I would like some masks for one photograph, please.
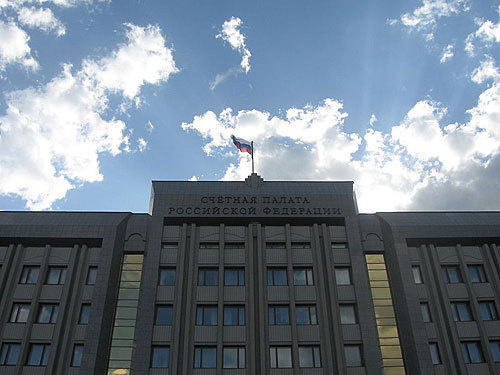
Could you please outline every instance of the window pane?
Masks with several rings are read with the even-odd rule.
[[[354,306],[352,305],[340,305],[341,324],[356,324],[356,319]]]
[[[292,359],[291,348],[289,347],[278,347],[277,350],[277,367],[280,368],[292,368]]]
[[[312,347],[299,347],[299,363],[300,367],[314,367],[314,365],[313,352]]]
[[[279,325],[289,325],[289,308],[286,306],[279,306],[275,308],[276,318],[276,324]]]
[[[160,273],[160,285],[170,286],[174,286],[175,284],[175,272],[177,272],[173,269],[162,269]]]
[[[234,286],[238,285],[238,270],[225,270],[224,280],[224,284],[228,286]]]
[[[278,270],[274,270],[274,285],[278,286],[283,285],[281,286],[288,285],[287,280],[287,271],[285,270],[280,269]]]
[[[170,348],[168,347],[153,347],[152,363],[151,367],[154,368],[168,368],[169,366],[169,358]]]
[[[203,348],[202,353],[202,368],[216,368],[216,348]]]
[[[205,309],[205,325],[217,325],[217,307],[208,307],[206,308]]]
[[[306,325],[311,324],[310,320],[309,309],[306,305],[301,307],[296,307],[296,324],[301,325]]]
[[[2,346],[0,354],[0,365],[16,365],[18,360],[20,349],[20,344],[4,343]]]
[[[238,352],[237,348],[224,348],[223,351],[223,367],[226,368],[238,368]]]
[[[491,341],[490,344],[490,346],[493,358],[495,362],[500,362],[500,341]]]
[[[55,268],[51,267],[50,269],[49,267],[49,271],[46,284],[58,284],[61,271],[61,269],[59,268]]]
[[[83,351],[83,345],[75,345],[74,347],[71,365],[73,367],[80,367],[82,359]]]
[[[201,348],[195,348],[194,368],[201,368]]]
[[[431,359],[433,364],[441,364],[441,360],[440,357],[437,343],[429,343],[429,347],[431,356]]]
[[[238,364],[239,368],[245,368],[246,366],[246,360],[245,349],[244,347],[240,347],[238,350],[239,356],[239,362]]]
[[[204,282],[206,282],[202,285],[209,286],[214,286],[218,285],[218,271],[216,270],[205,270],[205,278]]]
[[[459,318],[460,321],[469,321],[471,320],[471,316],[468,304],[464,303],[458,303],[457,306]]]
[[[273,368],[277,368],[277,348],[275,347],[270,347],[270,367]]]
[[[90,305],[86,304],[83,304],[81,308],[80,316],[79,320],[79,324],[88,324],[89,320],[90,310]],[[123,308],[119,308],[116,310],[121,309]]]
[[[42,305],[41,304],[37,322],[40,323],[50,323],[52,312],[52,305]]]
[[[307,285],[306,272],[304,269],[293,270],[294,280],[294,285]]]
[[[27,365],[36,366],[40,366],[42,363],[43,358],[42,358],[44,350],[44,345],[37,344],[33,344],[31,347],[28,360]]]
[[[425,322],[431,322],[429,307],[430,306],[426,303],[422,303],[420,304],[421,308],[421,311],[424,323]]]
[[[419,266],[412,266],[412,270],[415,283],[418,284],[422,284],[422,279],[421,275],[420,268]]]
[[[350,285],[351,283],[350,277],[350,273],[348,268],[335,268],[335,273],[336,281],[337,285]]]
[[[345,349],[346,362],[347,366],[362,366],[361,355],[360,346],[358,345],[347,345],[343,348]]]
[[[157,306],[156,325],[172,325],[172,319],[173,311],[172,306]]]
[[[478,342],[474,342],[473,343],[469,343],[467,344],[472,364],[473,363],[480,363],[484,362],[482,352]]]
[[[457,283],[461,282],[461,280],[459,272],[457,267],[450,267],[448,270],[449,275],[450,283]]]
[[[97,267],[89,267],[86,284],[89,285],[95,285],[97,276]]]

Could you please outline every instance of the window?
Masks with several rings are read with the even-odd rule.
[[[24,303],[14,303],[13,306],[9,322],[24,323],[26,323],[28,318],[30,308],[30,304]]]
[[[484,359],[482,351],[479,342],[461,342],[463,356],[466,364],[476,363],[480,363],[484,362]]]
[[[88,324],[90,315],[90,311],[91,305],[89,304],[82,304],[79,319],[79,324]]]
[[[309,242],[292,242],[291,244],[291,248],[294,249],[311,249],[311,243]]]
[[[241,326],[245,325],[245,306],[224,306],[224,325],[229,326]]]
[[[500,362],[500,341],[490,341],[490,347],[492,354],[492,355],[494,362]]]
[[[39,310],[38,316],[37,319],[37,323],[47,324],[52,323],[56,323],[58,315],[59,305],[55,304],[41,304]]]
[[[270,305],[268,308],[269,321],[269,325],[288,325],[290,324],[289,317],[289,307],[285,305],[279,306],[281,305]]]
[[[359,345],[346,345],[345,344],[344,349],[346,360],[346,365],[350,367],[357,367],[362,366],[361,346]]]
[[[479,302],[479,308],[482,319],[486,321],[491,320],[497,320],[498,318],[496,309],[495,305],[493,301],[482,301],[484,302]]]
[[[199,247],[199,249],[219,249],[219,243],[217,242],[200,242]]]
[[[245,243],[243,242],[227,242],[229,243],[225,243],[224,246],[225,249],[245,249]]]
[[[50,344],[31,344],[30,350],[27,363],[28,366],[46,366],[48,362],[48,359],[50,351]]]
[[[46,283],[46,284],[53,285],[60,285],[64,284],[66,277],[67,268],[65,267],[49,267]]]
[[[272,268],[267,270],[267,285],[272,286],[288,285],[287,276],[287,272],[286,268]]]
[[[83,347],[85,347],[81,344],[75,344],[73,350],[72,358],[71,363],[71,367],[80,367],[81,365],[82,358],[83,354]]]
[[[488,281],[487,280],[484,268],[482,265],[472,265],[468,266],[469,273],[471,280],[472,283],[485,283]]]
[[[40,267],[38,266],[24,266],[22,272],[21,277],[19,283],[22,284],[35,284],[37,283]]]
[[[341,322],[341,324],[356,324],[357,322],[355,308],[354,304],[343,304],[339,306]]]
[[[462,280],[458,266],[442,266],[442,273],[443,281],[446,283],[462,283]]]
[[[431,318],[429,306],[429,304],[425,302],[421,302],[423,303],[420,303],[422,317],[423,319],[423,321],[427,323],[432,321]]]
[[[229,286],[244,286],[245,284],[245,271],[242,267],[237,269],[225,269],[224,272],[224,285]]]
[[[321,367],[320,352],[320,348],[317,346],[299,346],[299,366],[303,368],[317,368]]]
[[[313,305],[298,305],[300,306],[296,306],[296,324],[299,325],[316,325],[317,323],[316,307]]]
[[[218,285],[218,270],[216,269],[204,268],[200,268],[198,272],[198,285],[201,286],[214,286]]]
[[[292,352],[291,347],[287,346],[270,346],[270,368],[292,368]]]
[[[170,348],[167,346],[153,346],[152,349],[152,356],[151,367],[154,368],[168,368],[169,366],[169,362]]]
[[[0,365],[5,366],[15,366],[17,363],[19,355],[21,345],[16,343],[3,343],[1,348],[0,355]]]
[[[343,243],[343,242],[341,243],[331,243],[331,249],[334,250],[342,249],[346,249],[348,248],[347,243]]]
[[[286,243],[284,242],[266,242],[266,249],[286,249]]]
[[[166,286],[175,286],[176,272],[175,268],[161,268],[160,271],[159,285]]]
[[[414,281],[417,284],[422,284],[423,282],[420,269],[420,266],[412,266],[412,270]]]
[[[198,307],[197,305],[196,321],[196,325],[203,326],[213,326],[217,325],[217,306],[207,306],[199,305]]]
[[[441,364],[441,360],[439,351],[437,343],[429,343],[429,348],[431,356],[432,363],[435,365]]]
[[[162,249],[169,250],[173,250],[178,248],[178,243],[176,242],[166,242],[162,243]]]
[[[351,280],[350,269],[347,267],[336,267],[335,270],[336,284],[339,285],[349,285],[351,284]]]
[[[223,347],[223,368],[245,368],[245,347]]]
[[[451,305],[454,321],[458,322],[459,321],[471,321],[472,319],[471,310],[470,312],[469,304],[466,302],[452,302]]]
[[[216,347],[195,347],[194,368],[216,368]]]
[[[173,307],[170,305],[157,305],[156,308],[156,315],[155,324],[158,325],[165,325],[169,326],[172,325],[173,311]]]
[[[294,285],[314,285],[313,275],[313,271],[312,268],[303,268],[301,269],[294,269],[293,272],[294,281]]]
[[[86,285],[94,285],[96,284],[97,274],[97,267],[95,266],[91,266],[88,270],[86,282]]]

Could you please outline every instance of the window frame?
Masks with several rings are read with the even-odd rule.
[[[217,368],[217,346],[195,346],[194,351],[194,357],[193,368]],[[205,366],[204,363],[204,357],[207,357],[206,356],[205,352],[209,350],[214,351],[214,359],[213,357],[214,362],[213,366]],[[197,366],[197,352],[199,352],[199,366]]]
[[[280,345],[273,345],[269,347],[270,353],[269,351],[270,359],[270,368],[293,368],[293,359],[292,346]],[[280,361],[279,350],[287,350],[289,354],[290,362],[289,366],[280,366]],[[273,364],[273,356],[274,358],[274,367]],[[274,355],[273,353],[274,350]]]
[[[220,243],[218,242],[204,241],[206,242],[200,242],[198,246],[199,249],[202,250],[219,250],[220,248]]]
[[[235,241],[231,241],[229,242],[225,242],[224,245],[224,249],[246,249],[246,243],[244,242]]]
[[[299,359],[299,368],[320,368],[322,367],[320,346],[316,345],[299,345],[298,347]],[[303,359],[302,355],[307,351],[305,350],[309,351],[310,350],[312,366],[307,366],[303,363]]]
[[[269,304],[268,307],[268,324],[269,326],[282,325],[290,325],[290,306],[285,304]],[[278,314],[277,313],[278,309],[286,309],[287,313],[287,323],[277,323],[277,318]]]
[[[346,242],[331,242],[330,246],[331,250],[335,251],[338,250],[344,249],[348,249],[348,243]],[[342,245],[344,246],[341,246]]]
[[[155,325],[158,326],[172,326],[173,322],[173,305],[171,304],[156,304],[155,307]],[[166,323],[167,324],[159,324],[158,320],[159,316],[159,310],[162,309],[170,309],[170,324]]]
[[[37,324],[55,324],[57,321],[59,309],[59,304],[55,303],[40,303],[38,311],[37,320],[36,319]],[[50,306],[49,319],[47,322],[41,321],[42,313],[44,308],[45,308]]]
[[[97,273],[98,267],[96,266],[89,266],[88,269],[87,274],[86,281],[85,285],[95,285],[97,280]],[[93,281],[92,283],[89,281]]]
[[[495,301],[493,300],[489,300],[491,301],[478,301],[478,306],[481,317],[483,321],[493,321],[498,320],[498,313],[496,307]],[[486,311],[489,315],[490,319],[485,319],[483,312],[484,310],[480,307],[485,306],[486,306]]]
[[[362,345],[358,344],[347,344],[345,345],[344,346],[344,354],[346,361],[346,366],[349,367],[362,367],[364,362],[363,359]],[[359,354],[359,362],[349,361],[348,354],[348,349],[353,349],[351,348],[356,348],[357,350],[357,354]]]
[[[223,325],[226,326],[245,326],[246,324],[246,316],[245,305],[224,305],[223,310]],[[237,313],[238,319],[237,317],[238,324],[229,324],[226,319],[226,310],[230,310],[228,309],[237,309]],[[240,318],[242,318],[241,314],[241,310],[243,313],[243,319]],[[240,323],[243,322],[243,324]]]
[[[40,266],[38,265],[24,265],[21,274],[19,281],[19,284],[24,284],[33,285],[38,283],[38,280],[40,276]],[[36,278],[33,282],[29,282],[32,275],[32,272],[36,272]]]
[[[336,284],[337,286],[342,285],[353,285],[352,282],[352,280],[351,267],[347,266],[337,266],[339,267],[334,267],[335,278]],[[339,271],[347,272],[348,279],[348,283],[343,282],[339,282],[340,280],[340,278],[337,273]]]
[[[288,275],[288,271],[286,267],[268,267],[266,271],[267,282],[266,286],[288,286],[289,284]],[[284,272],[286,284],[276,284],[276,278],[277,280],[275,273],[278,272]],[[273,275],[271,279],[269,278],[270,274]]]
[[[465,322],[474,321],[474,317],[473,317],[469,301],[451,301],[450,304],[454,321],[457,322]],[[470,319],[466,320],[462,318],[461,312],[462,310],[458,309],[458,305],[462,305],[466,307],[467,314],[468,314]]]
[[[438,365],[442,364],[442,360],[440,355],[439,346],[437,342],[429,342],[429,349],[431,357],[431,361],[433,365]]]
[[[340,305],[339,303],[340,322],[343,325],[349,325],[358,324],[358,319],[357,315],[356,304],[352,303],[341,303]],[[348,307],[352,309],[352,315],[354,322],[343,322],[342,319],[342,311],[341,313],[342,308],[348,308]]]
[[[495,363],[496,363],[500,362],[500,340],[490,340],[489,342],[490,350],[492,354],[492,358]],[[496,346],[497,348],[495,351],[492,346]]]
[[[51,345],[50,344],[42,343],[31,343],[30,345],[30,349],[27,357],[26,366],[31,366],[42,367],[46,366],[48,362],[48,358],[50,354],[51,349]],[[36,347],[41,347],[41,354],[37,364],[32,364],[31,361],[33,353],[33,349]]]
[[[245,286],[245,268],[243,267],[226,267],[228,268],[224,268],[224,286]],[[236,272],[237,274],[236,278],[237,280],[236,284],[228,284],[227,280],[228,280],[227,276],[227,272]]]
[[[45,283],[45,285],[64,285],[66,279],[67,273],[67,267],[65,266],[49,266],[48,269],[46,278]],[[59,271],[56,282],[49,282],[53,271]]]
[[[196,326],[217,326],[218,324],[218,307],[219,306],[210,304],[211,305],[205,304],[198,304],[196,307]],[[207,315],[206,311],[209,311],[207,310],[213,311],[211,310],[215,311],[215,320],[214,324],[207,324],[207,320],[209,316]],[[201,323],[200,320],[200,310],[201,312]]]
[[[480,341],[462,341],[461,344],[463,358],[465,363],[468,364],[484,363],[485,361],[484,354],[481,346]],[[480,356],[479,361],[474,360],[472,359],[470,347],[474,346],[478,349],[477,354]]]
[[[27,323],[29,316],[29,315],[31,308],[31,303],[21,302],[14,302],[12,306],[11,312],[8,323]],[[23,307],[27,307],[27,311],[25,314],[25,320],[20,320],[20,316],[22,316],[23,312],[21,311]]]
[[[176,268],[174,267],[160,267],[159,272],[158,285],[161,286],[175,286],[176,284]],[[162,280],[164,280],[162,277],[162,273],[167,273],[169,272],[173,272],[173,283],[162,283]],[[166,282],[167,281],[170,279],[166,278]]]
[[[471,283],[488,283],[488,279],[486,275],[486,271],[483,265],[481,264],[470,264],[472,265],[467,265],[467,267]],[[476,276],[477,276],[479,281],[474,281],[475,277]],[[474,272],[475,276],[473,277]]]
[[[302,249],[300,250],[306,249],[310,249],[312,248],[311,243],[310,241],[295,241],[291,242],[291,249]]]
[[[84,325],[88,325],[90,320],[91,303],[82,303],[81,306],[78,320],[78,324]],[[87,319],[82,319],[82,318],[86,318]]]
[[[223,360],[222,368],[227,369],[242,369],[246,368],[246,350],[245,346],[223,346],[223,351],[222,362]],[[236,363],[237,363],[236,367],[234,367],[226,366],[226,362],[225,361],[226,357],[225,355],[226,350],[236,350]]]
[[[456,284],[463,283],[463,279],[459,265],[442,265],[441,267],[443,282],[446,284]],[[453,274],[449,271],[451,270],[455,270],[457,271],[456,275],[457,277],[456,281],[452,279]]]
[[[19,358],[21,350],[21,343],[5,342],[4,341],[0,347],[0,366],[17,366],[18,361],[19,363]],[[15,352],[15,359],[13,363],[10,363],[13,358],[11,358],[12,352],[12,348],[16,346],[17,352]]]
[[[293,280],[294,286],[314,286],[314,277],[313,268],[311,267],[297,267],[293,268]],[[304,272],[305,280],[305,284],[297,283],[297,280],[299,280],[296,276],[296,271],[297,273],[302,272]]]
[[[218,286],[219,280],[219,272],[218,268],[210,267],[199,267],[198,270],[198,286]],[[208,272],[215,272],[216,274],[215,280],[215,284],[207,284],[206,279],[206,273]],[[203,277],[200,276],[203,275]]]
[[[318,318],[315,304],[299,304],[301,305],[296,305],[295,310],[296,308],[296,325],[318,325]],[[299,316],[298,311],[300,309],[307,309],[307,311],[308,323],[300,323],[298,320]],[[312,313],[312,310],[314,310],[314,313]]]
[[[77,343],[79,344],[74,344],[73,349],[71,360],[71,367],[81,367],[81,364],[83,357],[84,344],[83,344]],[[77,353],[77,348],[82,351],[79,353]],[[77,362],[75,365],[75,358],[77,358],[76,361]],[[79,357],[79,358],[77,357],[78,355]]]
[[[428,302],[420,302],[421,313],[422,317],[424,323],[431,323],[432,321],[432,317],[429,304]],[[425,314],[424,312],[425,309]]]
[[[170,346],[166,345],[152,345],[151,348],[151,361],[150,368],[169,368],[170,362]],[[156,359],[155,353],[157,353],[161,350],[166,350],[167,355],[166,358],[166,366],[161,366],[155,365],[155,357]],[[160,361],[163,358],[159,358]]]
[[[423,284],[423,279],[420,265],[412,265],[411,268],[412,268],[412,272],[414,283],[418,285]]]

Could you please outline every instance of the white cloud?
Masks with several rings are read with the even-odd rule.
[[[453,48],[454,50],[454,44],[450,44],[443,48],[440,60],[440,63],[443,63],[451,59],[454,55]]]
[[[486,56],[485,60],[482,61],[479,67],[474,70],[471,77],[471,80],[476,83],[480,84],[487,80],[492,79],[497,82],[500,78],[500,70],[496,67],[495,62],[492,57]]]
[[[215,78],[209,85],[210,90],[214,90],[217,86],[223,82],[228,78],[232,76],[235,76],[241,73],[241,69],[239,67],[237,68],[232,68],[227,71],[228,72],[221,73],[217,73]]]
[[[188,180],[194,182],[198,181],[198,177],[194,175]]]
[[[146,140],[142,138],[138,138],[137,142],[138,144],[138,151],[140,152],[144,152],[147,148],[147,144],[148,144]]]
[[[16,63],[20,64],[27,68],[34,70],[38,69],[38,64],[31,54],[31,50],[28,44],[29,36],[12,21],[4,22],[0,19],[0,72],[5,70],[6,65]]]
[[[241,54],[242,58],[240,65],[247,74],[251,68],[250,61],[251,53],[247,47],[245,41],[245,35],[240,32],[239,28],[241,27],[242,23],[241,19],[237,17],[232,17],[223,23],[221,32],[215,36],[216,38],[220,38],[225,41],[228,42],[233,50],[237,50]]]
[[[36,27],[41,29],[42,31],[47,32],[53,31],[59,36],[64,35],[66,31],[64,25],[57,19],[49,8],[39,8],[29,7],[24,7],[19,10],[18,17],[20,23],[29,27],[34,28]]]
[[[378,120],[375,114],[372,114],[369,120],[370,127],[371,125],[372,127],[377,120]]]
[[[150,121],[148,121],[145,126],[147,132],[148,130],[149,134],[150,132],[151,134],[154,129],[154,126],[152,122]]]
[[[474,45],[475,41],[479,41],[487,47],[491,47],[491,44],[500,42],[500,23],[494,23],[489,20],[484,21],[480,19],[475,21],[478,25],[478,29],[474,32],[468,35],[466,39],[465,46],[465,50],[470,56],[474,56],[475,52],[476,46]],[[498,10],[500,16],[500,6]]]
[[[167,59],[163,65],[158,63],[158,53],[143,36],[156,29],[150,25],[144,28],[130,25],[129,29],[136,32],[127,34],[128,43],[122,45],[108,57],[97,61],[86,60],[83,69],[73,73],[71,65],[65,65],[61,74],[42,86],[6,93],[7,110],[5,114],[0,116],[0,175],[9,177],[0,179],[0,195],[16,195],[26,200],[28,209],[45,209],[50,207],[55,201],[64,197],[69,190],[87,182],[99,181],[103,179],[99,169],[99,156],[104,153],[116,155],[123,151],[129,150],[129,139],[131,132],[127,130],[124,121],[106,117],[110,93],[116,86],[109,84],[108,75],[119,74],[111,69],[121,69],[122,50],[132,60],[136,58],[148,68],[147,72],[132,70],[126,74],[135,76],[128,79],[136,84],[127,86],[122,91],[124,95],[132,96],[140,91],[140,86],[145,83],[157,83],[165,78],[163,72],[171,68],[171,62]],[[105,67],[105,74],[96,74],[96,70],[88,69],[89,66]],[[146,147],[145,140],[138,139],[139,147]],[[128,61],[129,66],[135,66],[137,61]],[[150,77],[162,77],[155,80]],[[145,41],[144,45],[137,41]]]

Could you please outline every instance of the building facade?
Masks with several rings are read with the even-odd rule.
[[[0,374],[8,374],[327,374],[500,374],[500,251],[500,212],[411,212],[359,214],[351,182],[291,182],[265,181],[254,173],[243,182],[153,182],[149,213],[45,212],[0,212]]]

